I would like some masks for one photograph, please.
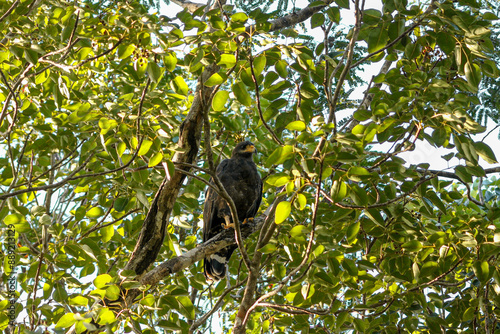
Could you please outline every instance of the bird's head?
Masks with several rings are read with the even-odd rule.
[[[237,144],[234,149],[232,153],[232,157],[236,157],[251,158],[253,154],[257,152],[255,146],[252,142],[248,141],[244,141]]]

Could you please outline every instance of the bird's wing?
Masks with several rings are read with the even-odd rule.
[[[257,175],[258,183],[256,186],[255,192],[254,193],[256,197],[254,199],[251,206],[247,212],[247,217],[254,217],[256,214],[260,206],[262,198],[262,194],[263,184],[262,180],[258,174]]]
[[[209,186],[205,194],[205,201],[203,213],[204,224],[203,227],[203,241],[207,241],[213,236],[211,232],[214,227],[214,220],[217,219],[217,209],[218,195],[216,191]],[[228,163],[228,160],[223,160],[218,166],[215,174],[219,177],[226,167]],[[210,182],[212,185],[213,181],[211,177]]]

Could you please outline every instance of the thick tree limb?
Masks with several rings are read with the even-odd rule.
[[[203,6],[205,6],[205,4],[192,2],[187,0],[171,0],[173,3],[178,5],[192,13],[196,11],[198,9]]]
[[[164,239],[166,227],[170,217],[171,212],[176,201],[178,193],[185,178],[184,174],[177,171],[172,177],[163,181],[153,201],[145,220],[137,243],[133,253],[124,270],[134,270],[138,275],[142,275],[151,264],[155,261]],[[210,105],[208,101],[213,89],[202,84],[212,75],[218,71],[218,66],[211,65],[206,67],[198,82],[194,99],[190,110],[181,126],[178,147],[183,150],[176,153],[172,162],[193,164],[196,161],[201,137],[201,132],[203,121],[204,108]],[[189,172],[190,167],[181,167]]]
[[[292,26],[299,23],[303,22],[309,18],[314,14],[318,12],[334,2],[333,0],[324,0],[324,5],[320,5],[312,7],[307,7],[294,13],[290,14],[278,19],[271,21],[271,27],[270,31],[275,31]],[[255,26],[251,26],[245,29],[248,33],[255,31]]]
[[[168,260],[162,263],[141,277],[139,281],[144,285],[154,286],[163,279],[168,276],[179,272],[189,267],[209,255],[213,254],[222,249],[228,246],[236,243],[233,229],[227,229],[211,239],[203,243],[183,254],[177,257]],[[269,219],[273,219],[274,215],[274,211],[269,210],[265,213],[255,218],[253,222],[242,225],[241,230],[242,237],[245,238],[257,231],[261,229],[265,222]],[[126,305],[131,305],[136,297],[143,292],[139,290],[136,289],[127,291]]]

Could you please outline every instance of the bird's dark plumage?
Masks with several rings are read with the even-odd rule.
[[[247,141],[237,144],[233,151],[230,159],[223,160],[216,169],[216,174],[220,180],[228,194],[232,199],[235,205],[240,223],[249,218],[253,218],[257,212],[261,203],[262,193],[262,181],[258,172],[255,164],[252,159],[252,155],[256,152],[255,147],[251,142]],[[223,230],[222,224],[226,224],[226,219],[229,219],[232,224],[231,212],[228,203],[213,189],[209,187],[206,193],[203,217],[204,217],[203,238],[204,242],[215,236]],[[207,280],[221,280],[225,275],[226,265],[233,252],[238,246],[232,245],[204,259],[204,272]]]

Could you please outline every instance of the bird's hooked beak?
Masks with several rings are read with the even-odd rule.
[[[248,153],[257,153],[257,151],[254,145],[248,145],[243,152]]]

